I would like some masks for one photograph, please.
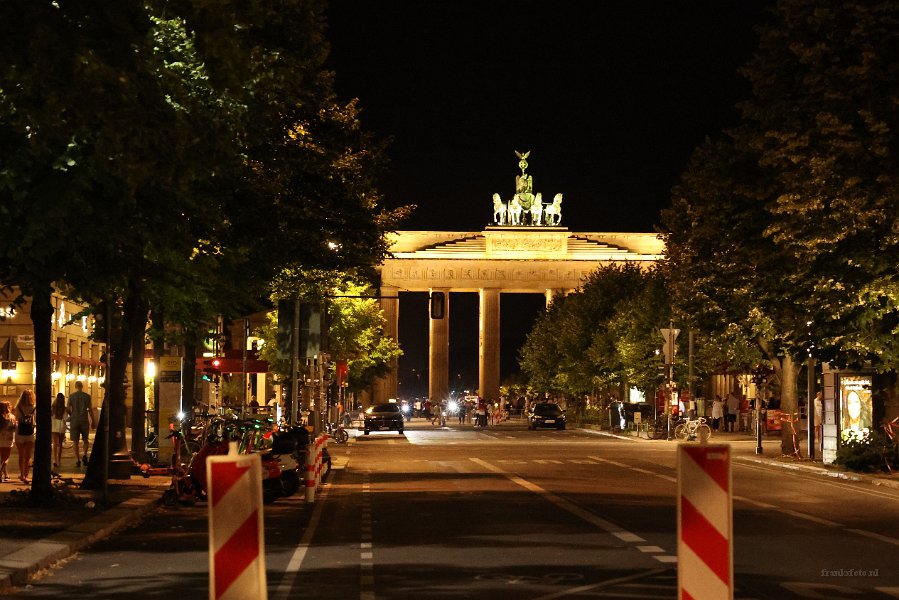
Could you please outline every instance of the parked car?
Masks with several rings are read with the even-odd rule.
[[[548,427],[562,430],[566,428],[566,418],[563,410],[557,404],[551,403],[539,403],[534,405],[528,416],[528,428],[532,430],[542,427]]]
[[[366,410],[364,419],[363,428],[364,435],[369,435],[371,431],[396,431],[402,435],[404,431],[404,420],[400,405],[396,403],[384,403],[375,405]]]

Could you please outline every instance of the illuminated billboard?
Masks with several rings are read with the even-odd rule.
[[[841,430],[853,432],[863,431],[873,426],[872,378],[868,376],[843,376],[839,378]]]

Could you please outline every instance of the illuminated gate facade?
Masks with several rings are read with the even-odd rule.
[[[479,296],[479,395],[492,402],[499,399],[500,373],[500,293],[543,293],[548,305],[554,296],[576,290],[589,273],[604,265],[628,262],[649,266],[663,255],[664,244],[653,233],[615,233],[571,232],[565,227],[544,226],[538,227],[514,226],[491,226],[480,232],[404,231],[393,234],[391,250],[393,256],[381,265],[381,305],[387,320],[387,334],[397,340],[400,304],[397,292],[423,292],[440,291],[446,293],[445,319],[429,319],[429,397],[434,400],[444,399],[449,394],[449,320],[452,316],[449,292],[477,292]],[[375,385],[374,402],[382,402],[398,397],[397,365],[393,363],[390,375]]]

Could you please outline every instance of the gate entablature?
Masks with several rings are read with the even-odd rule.
[[[483,232],[440,232],[414,231],[393,233],[390,257],[381,266],[382,285],[394,286],[407,291],[426,291],[432,288],[451,288],[455,291],[476,291],[482,287],[499,288],[505,292],[532,292],[547,289],[576,289],[586,275],[604,263],[629,261],[649,266],[662,256],[663,245],[655,234],[625,233],[571,232],[566,228],[531,228],[487,227]]]

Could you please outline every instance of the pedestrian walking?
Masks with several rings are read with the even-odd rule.
[[[7,469],[8,462],[14,443],[16,427],[17,423],[12,410],[11,405],[7,400],[0,402],[0,481],[5,482],[9,481],[9,477]]]
[[[823,451],[823,393],[818,391],[813,401],[814,421],[814,432],[816,445],[819,451]]]
[[[27,484],[34,450],[36,422],[35,414],[36,404],[34,395],[31,390],[24,390],[21,395],[16,405],[14,413],[17,423],[15,438],[15,444],[17,449],[20,474],[19,480]]]
[[[714,431],[718,431],[724,416],[724,403],[720,396],[721,395],[716,395],[714,401],[713,399],[711,416],[712,420],[712,427]]]
[[[478,398],[478,402],[476,410],[476,418],[478,427],[485,428],[487,427],[488,415],[488,409],[486,403],[480,398]]]
[[[65,422],[66,416],[66,400],[64,394],[58,392],[51,407],[51,432],[52,454],[53,468],[58,472],[62,459],[62,449],[66,428]]]
[[[76,391],[70,394],[67,407],[70,420],[70,431],[76,455],[76,467],[81,467],[82,462],[87,463],[89,447],[89,434],[90,430],[96,429],[96,420],[91,402],[91,396],[83,391],[83,384],[80,380],[75,382]],[[84,440],[83,454],[80,448],[80,440]]]
[[[740,402],[738,397],[731,391],[726,398],[726,405],[727,411],[725,427],[725,431],[735,432],[736,427],[737,418],[739,411]]]

